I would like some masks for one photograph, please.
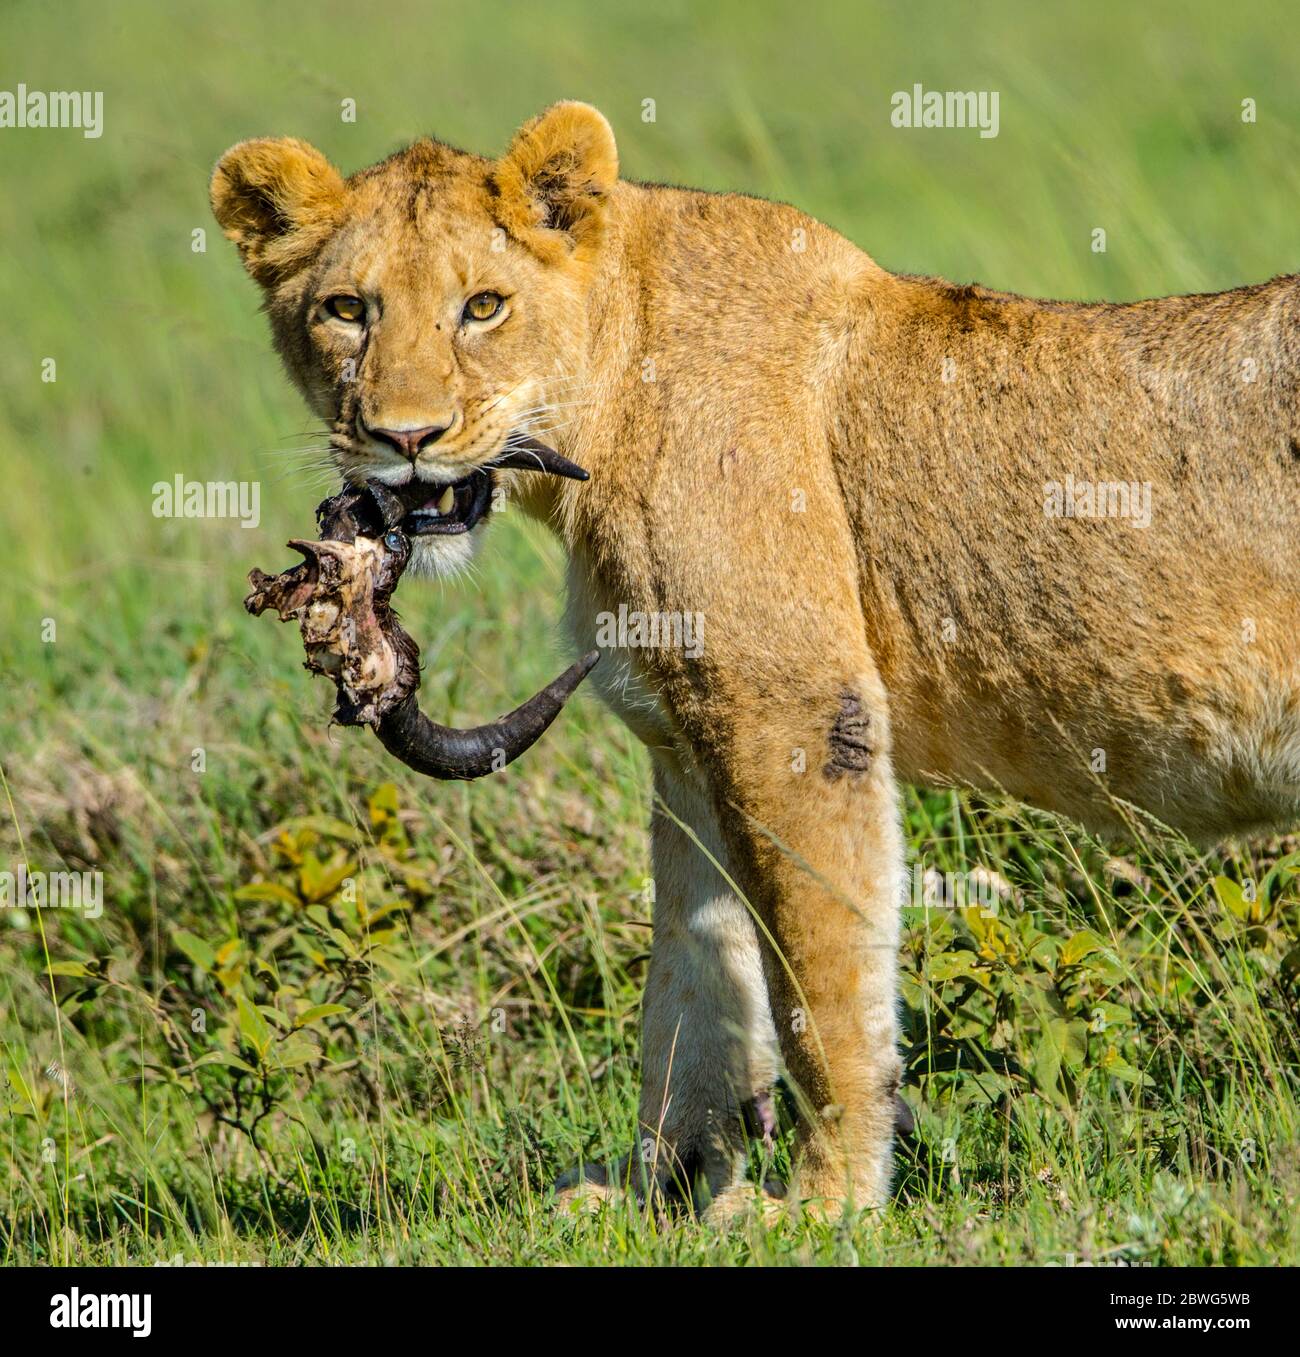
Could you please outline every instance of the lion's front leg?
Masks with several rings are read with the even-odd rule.
[[[747,1121],[762,1120],[778,1070],[777,1047],[757,933],[750,910],[728,883],[730,865],[710,796],[656,758],[651,833],[655,889],[652,952],[642,1007],[642,1060],[637,1142],[632,1152],[613,1165],[583,1165],[564,1174],[555,1185],[562,1206],[663,1193],[702,1208],[741,1182],[746,1154]]]
[[[715,1197],[741,1178],[745,1158],[747,1114],[767,1096],[777,1073],[776,1043],[755,923],[749,909],[727,881],[731,869],[713,806],[705,793],[658,761],[655,774],[656,803],[652,816],[652,850],[655,879],[654,940],[643,1005],[639,1152],[648,1180],[695,1197],[702,1186]]]
[[[732,792],[729,834],[739,882],[759,912],[771,941],[764,946],[775,1023],[785,1066],[801,1106],[792,1196],[823,1212],[883,1205],[889,1195],[899,1062],[897,1051],[896,977],[902,850],[896,791],[890,766],[887,710],[879,681],[865,666],[857,671],[808,676],[792,699],[774,707],[757,694],[744,703],[726,758]]]

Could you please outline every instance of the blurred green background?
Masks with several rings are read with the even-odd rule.
[[[556,97],[586,98],[610,116],[628,176],[787,198],[837,227],[888,267],[1052,296],[1122,298],[1233,286],[1294,268],[1300,123],[1294,16],[1284,3],[1015,4],[938,0],[893,4],[528,4],[261,4],[13,3],[1,12],[4,87],[103,89],[106,129],[97,141],[70,129],[0,133],[0,303],[0,451],[5,463],[5,661],[24,673],[46,673],[39,618],[58,617],[63,675],[80,662],[87,676],[124,656],[156,673],[160,597],[186,599],[168,620],[195,637],[232,623],[244,648],[251,631],[234,607],[248,563],[273,564],[285,535],[302,527],[319,487],[289,456],[311,422],[270,355],[254,289],[208,217],[205,186],[213,161],[238,138],[293,133],[317,143],[348,173],[426,132],[487,154],[500,151],[518,124]],[[195,479],[262,480],[263,528],[154,520],[149,486],[178,472]],[[926,88],[999,90],[1002,128],[996,140],[959,130],[896,130],[889,124],[890,94],[920,81]],[[506,625],[535,652],[557,577],[544,544],[523,549],[501,530],[483,574],[529,596],[513,618],[485,608],[466,627]],[[1241,99],[1257,100],[1258,122],[1241,122]],[[1090,249],[1095,226],[1108,231],[1106,254]],[[57,382],[40,381],[44,358],[57,360]],[[341,121],[342,99],[356,100],[356,123]],[[206,252],[191,252],[194,230],[208,231]],[[656,100],[656,122],[641,121],[644,99]]]
[[[268,1232],[257,1255],[317,1256],[324,1239],[408,1241],[429,1179],[377,1131],[375,1162],[412,1169],[408,1196],[329,1177],[323,1127],[366,1109],[336,1090],[316,1106],[314,1196],[353,1205],[327,1226],[269,1205],[230,1208],[232,1185],[252,1179],[286,1194],[304,1176],[259,1156],[166,1078],[141,1073],[142,1032],[174,993],[233,1003],[294,921],[267,881],[326,900],[302,862],[395,815],[421,845],[362,860],[420,876],[401,950],[415,971],[370,994],[406,1024],[390,1040],[437,1057],[457,1112],[444,1126],[398,1079],[409,1136],[435,1135],[443,1179],[466,1190],[465,1236],[440,1236],[439,1256],[522,1256],[541,1246],[511,1177],[521,1106],[554,1106],[555,1119],[519,1135],[543,1168],[625,1142],[634,1106],[636,995],[648,940],[645,757],[586,694],[539,747],[506,775],[472,787],[422,785],[355,732],[325,732],[328,690],[299,671],[297,637],[240,609],[249,567],[279,568],[329,482],[306,455],[312,423],[273,357],[254,289],[208,215],[206,181],[219,153],[245,136],[288,133],[311,140],[350,173],[426,132],[484,154],[502,150],[516,126],[556,98],[587,99],[611,119],[627,177],[781,197],[831,223],[888,267],[1054,297],[1118,299],[1237,286],[1298,267],[1300,36],[1291,4],[1208,0],[1048,4],[937,0],[890,3],[575,3],[165,3],[8,0],[0,8],[0,88],[103,90],[105,131],[0,130],[0,729],[0,840],[11,862],[104,866],[110,903],[103,921],[0,919],[0,1035],[35,1137],[58,1140],[60,1163],[41,1166],[11,1133],[4,1257],[147,1256],[146,1241]],[[1230,1054],[1238,1075],[1180,1058],[1162,1067],[1158,1153],[1134,1152],[1135,1103],[1106,1080],[1104,1052],[1068,1046],[1029,1080],[1044,1118],[1012,1148],[1001,1148],[1002,1108],[948,1124],[952,1087],[920,1109],[987,1165],[962,1185],[939,1149],[910,1169],[911,1205],[885,1252],[933,1257],[930,1210],[978,1222],[970,1258],[1056,1257],[1083,1227],[1060,1224],[1058,1192],[1116,1205],[1110,1247],[1132,1236],[1157,1260],[1187,1236],[1164,1224],[1191,1209],[1159,1172],[1212,1181],[1238,1141],[1294,1142],[1294,1018],[1261,987],[1293,944],[1289,869],[1277,873],[1263,941],[1238,938],[1240,968],[1176,993],[1141,970],[1201,907],[1236,896],[1207,882],[1263,873],[1236,853],[1146,874],[1143,899],[1170,933],[1134,944],[1097,846],[944,796],[911,796],[907,824],[914,851],[942,868],[987,861],[1035,890],[1033,920],[1058,940],[1087,924],[1130,971],[1095,983],[1109,1001],[1128,983],[1125,1063],[1140,1060],[1142,1035]],[[470,579],[403,594],[404,618],[424,650],[426,710],[459,721],[494,716],[555,673],[563,565],[545,532],[505,515]],[[1225,1225],[1222,1203],[1203,1207],[1185,1256],[1219,1261],[1294,1248],[1295,1162]],[[527,973],[533,1026],[490,1079],[454,1054],[453,1014],[486,1010]],[[176,477],[261,482],[261,525],[153,518],[151,485]],[[924,87],[1000,92],[1000,135],[891,127],[891,94]],[[203,949],[170,941],[177,927],[247,947],[248,970],[215,979]],[[1030,938],[984,958],[1013,987],[1032,971]],[[56,1051],[75,1066],[82,1099],[72,1110],[44,1072]],[[1071,1060],[1110,1090],[1086,1113]],[[963,1028],[1005,1047],[1004,1009]],[[54,1015],[45,950],[71,965]],[[1023,1215],[1001,1233],[986,1222],[1017,1200]],[[65,984],[118,966],[75,1001]],[[1209,1008],[1204,1029],[1183,1019],[1198,995]],[[621,1243],[652,1258],[678,1245]],[[178,1137],[158,1150],[155,1117]],[[945,955],[981,955],[968,937]],[[1250,1023],[1249,1052],[1228,1034]]]

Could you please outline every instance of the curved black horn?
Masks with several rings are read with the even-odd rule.
[[[580,481],[589,480],[589,474],[585,469],[535,439],[527,438],[509,446],[507,450],[487,465],[492,469],[516,469],[540,471]]]
[[[538,740],[559,713],[564,704],[601,657],[594,649],[518,708],[490,724],[461,731],[436,724],[421,712],[414,692],[382,717],[374,730],[387,750],[413,769],[433,778],[471,780],[496,771],[515,760]]]

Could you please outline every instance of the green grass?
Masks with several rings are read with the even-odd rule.
[[[536,750],[505,774],[470,787],[419,782],[356,732],[325,731],[328,691],[297,669],[296,636],[241,612],[246,569],[280,566],[325,485],[291,450],[311,446],[309,421],[272,358],[252,288],[206,214],[206,174],[227,144],[258,132],[305,135],[351,171],[424,131],[488,152],[552,98],[589,98],[612,119],[629,175],[786,197],[831,222],[888,266],[1054,296],[1119,298],[1232,286],[1296,268],[1300,95],[1287,53],[1288,6],[1191,0],[1171,4],[593,5],[385,6],[389,20],[345,4],[44,5],[18,0],[0,18],[6,87],[103,89],[106,133],[0,131],[0,444],[5,502],[0,607],[0,833],[6,865],[103,869],[104,916],[0,915],[0,1088],[4,1088],[0,1255],[3,1262],[193,1261],[1221,1262],[1300,1261],[1296,854],[1288,841],[1197,854],[1150,825],[1120,859],[1070,826],[959,793],[908,794],[908,841],[925,867],[995,870],[1017,893],[994,922],[941,911],[909,919],[904,961],[909,1090],[919,1134],[900,1148],[895,1202],[883,1215],[843,1225],[721,1232],[628,1209],[589,1219],[556,1215],[545,1185],[572,1160],[620,1153],[634,1129],[638,998],[649,944],[646,757],[586,694]],[[403,596],[405,622],[424,650],[426,706],[446,719],[501,712],[555,672],[562,561],[544,533],[505,517],[471,580]],[[1001,135],[891,129],[888,96],[913,85],[1001,91]],[[262,526],[153,519],[151,484],[176,476],[262,481]],[[275,1025],[324,1002],[341,1006],[295,1037]]]

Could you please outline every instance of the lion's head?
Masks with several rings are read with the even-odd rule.
[[[319,151],[294,138],[240,142],[222,157],[211,180],[211,203],[222,230],[238,247],[248,271],[263,289],[278,351],[315,413],[329,425],[334,459],[348,482],[376,479],[397,489],[411,511],[406,526],[415,540],[413,569],[450,570],[469,559],[473,532],[490,509],[490,479],[478,470],[517,440],[548,433],[582,377],[588,294],[618,170],[614,137],[603,115],[585,104],[561,102],[521,129],[504,157],[494,162],[427,139],[345,180]]]

